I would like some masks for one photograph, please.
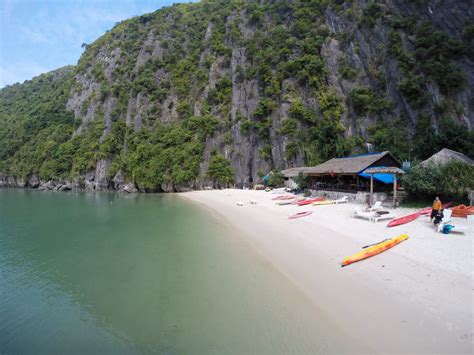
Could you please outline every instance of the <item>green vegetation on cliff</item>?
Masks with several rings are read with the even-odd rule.
[[[0,171],[16,176],[25,177],[33,172],[38,174],[42,171],[55,170],[51,177],[58,177],[69,173],[70,167],[69,162],[60,157],[60,145],[71,139],[73,131],[81,123],[74,119],[74,115],[66,110],[66,102],[69,95],[74,70],[71,66],[41,75],[24,84],[16,84],[5,88],[0,91]],[[54,164],[54,169],[50,166]]]

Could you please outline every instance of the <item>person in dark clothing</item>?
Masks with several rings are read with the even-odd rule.
[[[441,224],[441,222],[444,217],[443,210],[441,209],[437,211],[436,212],[436,213],[434,217],[434,225],[437,226],[440,222]]]

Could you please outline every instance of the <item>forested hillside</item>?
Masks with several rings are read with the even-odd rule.
[[[178,191],[210,184],[251,183],[270,170],[321,162],[330,158],[365,151],[368,142],[377,150],[391,150],[399,159],[424,159],[444,146],[474,156],[474,11],[469,0],[401,0],[367,1],[363,0],[219,1],[204,0],[198,3],[176,5],[124,21],[87,46],[77,65],[47,73],[21,84],[13,85],[0,90],[0,185],[19,186],[132,190],[151,191]]]

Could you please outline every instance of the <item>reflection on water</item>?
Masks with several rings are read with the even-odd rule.
[[[122,195],[110,193],[42,193],[33,190],[0,190],[0,353],[11,354],[159,353],[168,354],[264,354],[287,353],[336,352],[342,350],[336,330],[328,325],[311,304],[225,227],[204,212],[172,195]]]

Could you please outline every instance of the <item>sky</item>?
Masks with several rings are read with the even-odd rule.
[[[178,2],[190,2],[190,0],[51,0],[0,0],[0,88],[18,82],[30,79],[42,73],[56,69],[66,65],[75,65],[83,51],[80,44],[92,42],[114,26],[118,22],[134,16],[152,12],[162,7]]]

